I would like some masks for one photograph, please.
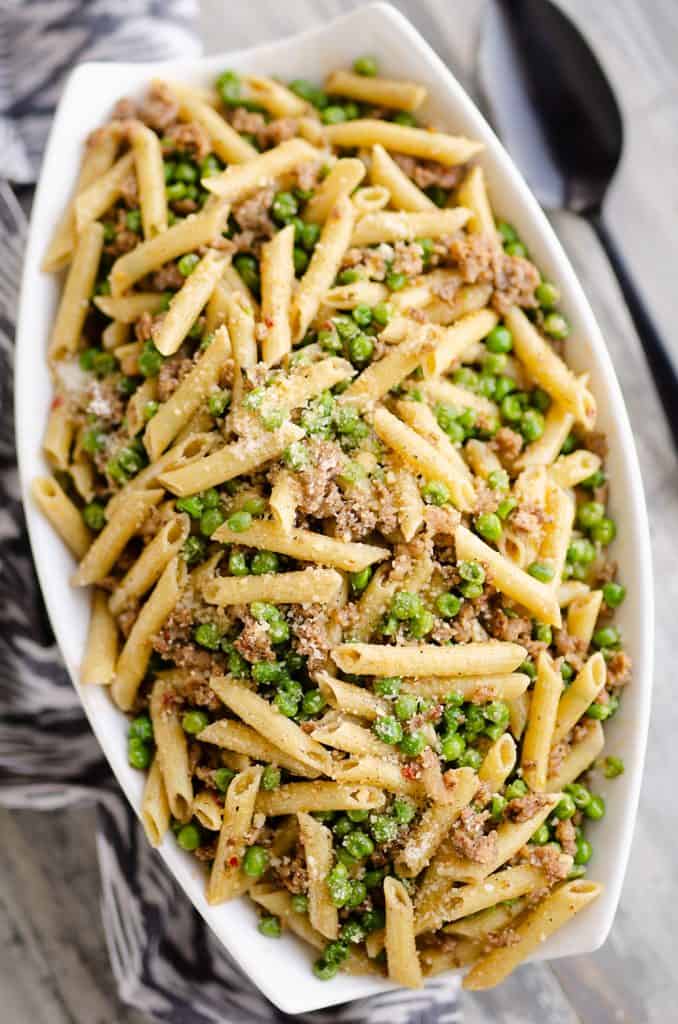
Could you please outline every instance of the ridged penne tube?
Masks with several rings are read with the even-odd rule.
[[[501,982],[521,963],[551,934],[591,903],[602,891],[601,884],[582,879],[578,879],[558,886],[533,908],[528,911],[513,928],[516,939],[514,943],[495,949],[481,957],[473,966],[464,979],[463,988],[473,991],[484,990]]]
[[[552,746],[564,739],[594,701],[605,685],[607,673],[606,664],[602,654],[599,650],[589,658],[566,691],[562,695],[558,705],[554,731],[551,740]]]
[[[530,703],[530,693],[524,692],[507,700],[509,711],[509,730],[516,740],[519,740],[522,736],[526,727]]]
[[[303,116],[308,108],[306,102],[285,86],[271,78],[251,74],[243,75],[249,97],[270,113],[277,118]]]
[[[445,879],[445,884],[454,881],[469,883],[481,881],[511,859],[529,840],[533,834],[546,819],[559,801],[561,793],[542,795],[543,804],[529,820],[518,822],[505,822],[498,826],[495,853],[486,863],[480,863],[458,855],[452,848],[443,848],[429,869],[431,877],[425,876],[423,886],[441,884],[439,879]]]
[[[522,776],[532,791],[542,792],[546,786],[550,748],[553,742],[558,707],[563,687],[562,675],[547,652],[542,650],[539,655],[537,663],[537,675],[531,697],[526,729],[523,738],[521,756]]]
[[[515,742],[509,733],[504,733],[488,749],[478,771],[478,776],[481,782],[485,783],[493,793],[499,791],[515,766],[517,753]]]
[[[460,938],[451,949],[445,948],[423,947],[419,955],[424,975],[427,979],[442,973],[457,969],[475,961],[481,950],[481,945],[477,942]]]
[[[567,616],[567,631],[569,635],[575,638],[580,642],[582,650],[588,650],[600,611],[603,598],[603,590],[595,590],[574,596],[569,602]],[[562,595],[558,595],[562,606]]]
[[[596,409],[592,395],[555,352],[519,308],[514,305],[505,316],[505,322],[512,334],[515,354],[523,363],[533,380],[580,422],[589,428],[595,423]]]
[[[440,340],[440,331],[433,325],[419,325],[417,329],[405,340],[389,349],[381,359],[371,364],[362,371],[343,394],[341,401],[359,406],[364,406],[374,403],[413,372],[421,363],[425,353],[431,351]]]
[[[49,360],[57,360],[77,350],[95,283],[103,245],[103,226],[97,222],[91,222],[82,232],[78,238],[49,340],[48,354]]]
[[[479,562],[489,570],[494,585],[497,589],[528,609],[540,622],[560,627],[561,617],[556,592],[549,586],[537,580],[504,557],[463,526],[458,526],[455,532],[456,553],[458,561],[467,560]]]
[[[157,396],[157,378],[150,377],[144,380],[129,399],[125,414],[130,435],[134,437],[143,429],[148,421],[148,412],[155,407],[148,404],[154,402]]]
[[[176,606],[186,580],[186,568],[182,559],[175,557],[168,564],[160,576],[151,594],[143,605],[126,640],[119,657],[111,690],[114,701],[122,710],[129,711],[133,705],[139,687],[144,677],[152,651],[153,639]]]
[[[333,773],[336,780],[344,785],[364,785],[373,786],[394,793],[409,796],[417,800],[424,800],[426,794],[420,782],[406,778],[402,773],[402,764],[397,761],[387,761],[372,755],[363,755],[359,758],[348,758],[337,763]]]
[[[575,504],[569,493],[555,483],[547,488],[545,509],[547,518],[544,528],[544,536],[539,552],[539,559],[552,568],[553,574],[552,588],[557,589],[561,581],[575,516]]]
[[[153,847],[158,847],[169,828],[170,818],[170,811],[159,761],[157,755],[153,760],[145,782],[141,806],[141,819],[146,836]]]
[[[62,395],[57,395],[52,403],[42,443],[43,450],[51,466],[55,469],[68,470],[70,463],[70,455],[75,429],[75,423],[66,398]]]
[[[475,499],[472,476],[462,456],[439,425],[433,411],[424,403],[408,401],[399,401],[395,407],[400,417],[436,451],[440,462],[440,467],[445,469],[442,478],[450,488],[453,503],[460,509],[466,511],[473,506]]]
[[[34,479],[31,485],[31,493],[37,505],[75,557],[82,560],[88,550],[92,541],[92,534],[85,524],[80,512],[63,490],[57,481],[51,477],[39,477]]]
[[[389,676],[396,675],[420,677],[424,676],[469,676],[484,673],[488,675],[511,672],[524,661],[527,653],[524,647],[517,644],[500,641],[488,641],[445,646],[420,644],[397,647],[356,643],[343,643],[331,651],[331,657],[342,671],[360,675]]]
[[[114,204],[119,197],[126,180],[134,171],[134,155],[130,152],[121,157],[108,171],[90,185],[77,196],[75,203],[76,222],[78,234],[82,233],[89,224],[97,220]]]
[[[255,601],[269,601],[279,604],[320,604],[325,605],[336,601],[343,584],[342,576],[333,569],[309,568],[295,572],[279,573],[275,572],[259,575],[221,577],[207,582],[203,588],[203,597],[207,603],[221,606],[249,604]]]
[[[222,279],[218,281],[204,309],[205,327],[206,334],[213,333],[227,322],[228,310],[228,301],[230,292],[223,279],[222,273]]]
[[[554,400],[546,413],[544,424],[544,431],[539,439],[525,446],[515,463],[516,469],[523,469],[529,466],[550,466],[557,457],[575,421],[575,417],[562,405]]]
[[[459,359],[467,348],[487,335],[498,322],[498,315],[489,309],[484,309],[467,314],[447,328],[444,341],[435,348],[422,362],[425,376],[434,377],[446,371],[454,361]]]
[[[137,376],[139,373],[139,357],[143,350],[143,343],[137,341],[127,343],[120,347],[113,350],[113,353],[119,364],[123,374],[130,376]]]
[[[294,528],[297,508],[300,498],[299,488],[292,472],[288,470],[281,470],[276,477],[270,493],[269,504],[274,521],[284,532],[288,533]]]
[[[402,80],[389,79],[378,76],[366,76],[344,70],[334,70],[325,78],[324,89],[328,94],[348,97],[370,105],[413,111],[417,110],[426,99],[427,89],[418,83]]]
[[[112,321],[103,331],[101,337],[102,348],[106,351],[112,351],[128,342],[130,334],[130,325],[119,321]]]
[[[350,195],[363,179],[365,175],[365,164],[357,158],[343,158],[337,160],[308,203],[304,212],[304,219],[314,223],[320,223],[324,222],[340,197]]]
[[[157,460],[196,411],[206,400],[210,392],[216,385],[229,357],[230,349],[230,341],[226,327],[221,327],[215,334],[212,341],[167,401],[163,402],[156,413],[149,422],[144,433],[144,444],[152,461]]]
[[[160,483],[174,494],[181,497],[201,491],[248,473],[281,455],[286,447],[303,436],[302,429],[287,421],[280,429],[274,431],[254,430],[249,435],[222,447],[199,461],[192,461],[186,465],[161,473],[158,478]]]
[[[214,446],[220,436],[216,432],[191,435],[178,440],[176,444],[155,462],[151,464],[134,477],[119,491],[111,498],[106,506],[106,516],[109,521],[128,501],[132,495],[152,489],[164,471],[185,466],[204,457]]]
[[[525,910],[526,902],[524,898],[519,897],[508,904],[500,904],[478,912],[466,918],[460,919],[445,925],[443,929],[444,933],[466,938],[476,943],[483,943],[491,933],[499,933]],[[481,948],[477,945],[475,960]]]
[[[584,449],[580,449],[568,455],[560,456],[550,468],[550,474],[555,483],[564,488],[573,488],[589,477],[599,469],[602,461],[599,456],[592,452]]]
[[[334,356],[322,359],[317,362],[297,368],[286,378],[278,382],[274,381],[266,390],[266,395],[259,411],[263,411],[271,407],[291,411],[304,405],[308,400],[333,387],[338,383],[350,379],[355,372],[347,360]]]
[[[226,795],[223,817],[215,857],[213,862],[207,887],[206,897],[209,904],[214,905],[227,901],[239,893],[241,881],[241,866],[247,843],[247,834],[251,828],[257,794],[259,789],[263,768],[259,766],[252,766],[237,774],[229,786]]]
[[[482,149],[482,144],[465,138],[402,125],[377,119],[358,119],[328,126],[325,130],[325,136],[332,145],[343,147],[364,147],[379,144],[390,150],[440,162],[448,166],[463,164]]]
[[[430,481],[435,480],[444,482],[450,489],[455,504],[462,509],[470,509],[475,496],[466,465],[454,449],[456,458],[448,459],[449,449],[444,453],[435,445],[384,407],[378,406],[374,412],[374,428],[379,438],[397,454],[401,461]]]
[[[258,904],[264,907],[271,914],[279,918],[283,927],[288,929],[314,948],[322,951],[327,943],[323,935],[312,926],[306,912],[298,912],[293,909],[292,896],[290,891],[273,889],[265,883],[260,883],[251,887],[248,891],[248,895]]]
[[[377,185],[369,185],[356,189],[351,198],[357,214],[358,219],[368,214],[375,213],[386,208],[390,202],[390,194],[385,187]]]
[[[164,264],[198,248],[208,245],[219,236],[225,224],[229,208],[226,202],[207,202],[202,212],[191,215],[177,223],[158,236],[142,243],[132,250],[119,257],[112,266],[109,278],[113,297],[119,297],[127,291],[140,279]]]
[[[129,499],[108,522],[104,528],[97,536],[85,554],[72,578],[73,586],[83,586],[98,582],[108,574],[130,539],[139,529],[152,508],[162,500],[163,492],[159,489],[131,493]]]
[[[336,715],[332,712],[316,724],[311,734],[317,741],[328,747],[358,756],[367,755],[385,758],[392,761],[396,756],[392,747],[377,738],[371,730],[350,719]]]
[[[190,531],[190,521],[187,515],[179,514],[165,522],[150,542],[146,545],[137,559],[111,593],[108,604],[111,612],[115,615],[120,614],[128,603],[145,593],[153,586],[164,570],[166,566],[179,552]]]
[[[435,209],[435,204],[405,173],[381,145],[377,144],[372,147],[369,175],[371,182],[376,185],[381,185],[389,190],[392,204],[398,209],[413,212],[423,212]]]
[[[415,930],[417,934],[427,931],[436,931],[446,922],[457,921],[509,900],[515,900],[526,894],[542,888],[547,884],[545,874],[537,868],[529,865],[521,865],[501,870],[480,882],[454,887],[448,886],[437,893],[435,899],[429,899],[424,903],[417,902],[415,910]]]
[[[499,408],[495,403],[484,397],[452,383],[442,376],[438,378],[430,378],[426,381],[418,382],[418,386],[424,397],[430,401],[443,403],[462,409],[470,408],[484,416],[491,418],[498,419],[499,415]],[[502,467],[497,458],[498,468]]]
[[[423,697],[443,698],[450,692],[460,692],[465,700],[484,702],[488,700],[499,700],[510,701],[520,696],[528,687],[530,680],[527,675],[520,673],[509,673],[493,675],[472,675],[465,677],[440,677],[411,679],[403,678],[403,691],[415,693]]]
[[[461,287],[451,301],[434,300],[426,308],[426,314],[429,321],[443,325],[450,325],[468,314],[486,309],[492,294],[492,286],[485,284],[475,284]],[[467,352],[462,355],[466,358]]]
[[[225,163],[238,165],[257,157],[257,150],[232,127],[211,105],[198,96],[192,88],[174,82],[168,83],[162,82],[161,86],[168,89],[179,102],[179,116],[185,121],[196,122],[203,128],[209,137],[212,149]]]
[[[295,775],[312,778],[319,774],[319,769],[311,768],[300,760],[284,751],[254,729],[244,723],[230,719],[222,718],[208,725],[198,736],[200,742],[209,743],[229,751],[252,758],[254,760],[275,764]]]
[[[422,975],[414,935],[414,912],[408,892],[403,883],[390,876],[384,880],[384,897],[386,921],[385,930],[385,944],[389,977],[399,984],[414,988],[422,986]]]
[[[223,816],[223,809],[218,796],[214,790],[205,789],[194,796],[192,811],[193,816],[197,819],[201,826],[211,831],[219,831],[221,827]]]
[[[389,707],[388,702],[370,690],[335,678],[325,671],[321,671],[316,674],[316,679],[323,695],[330,705],[346,713],[371,720],[388,713]]]
[[[424,505],[416,478],[407,468],[402,467],[395,470],[394,490],[399,527],[406,542],[411,541],[424,522]]]
[[[495,222],[488,195],[483,170],[479,165],[475,165],[469,171],[459,187],[456,198],[457,202],[471,211],[472,215],[467,224],[468,233],[483,235],[499,245]]]
[[[335,286],[329,289],[323,298],[325,304],[336,309],[352,309],[361,304],[373,306],[387,299],[389,294],[388,289],[380,283],[366,280],[360,280],[353,283]]]
[[[567,608],[574,603],[576,599],[584,598],[591,592],[588,584],[582,581],[574,580],[566,580],[559,585],[558,592],[559,603],[562,608]],[[569,623],[568,624],[568,632],[570,632]]]
[[[470,439],[464,446],[464,455],[468,463],[475,474],[485,480],[493,472],[498,472],[502,470],[502,465],[495,453],[486,442],[475,439]]]
[[[84,501],[88,503],[94,499],[96,494],[95,479],[95,471],[92,463],[88,460],[84,454],[78,453],[70,466],[70,473],[73,484],[78,494]]]
[[[363,246],[400,241],[412,241],[423,237],[434,238],[454,234],[462,228],[471,214],[463,206],[445,210],[437,209],[420,212],[396,211],[380,211],[366,214],[359,219],[353,231],[350,241],[351,246]]]
[[[256,810],[268,816],[309,812],[363,810],[381,809],[385,803],[385,797],[382,791],[374,787],[341,785],[335,782],[314,781],[312,782],[295,782],[283,785],[272,791],[259,793],[256,804]]]
[[[96,589],[92,597],[90,620],[86,648],[80,671],[80,681],[86,685],[108,685],[114,677],[118,652],[118,633],[115,621],[109,610],[106,592]]]
[[[186,823],[190,818],[193,799],[192,774],[189,763],[187,736],[181,725],[179,710],[173,701],[174,691],[171,685],[159,678],[153,685],[150,702],[150,712],[156,749],[156,758],[161,770],[168,803],[172,814],[178,820]]]
[[[78,194],[107,173],[114,161],[118,145],[118,137],[115,131],[104,130],[97,133],[97,137],[88,141],[77,182],[74,196],[67,205],[57,225],[40,268],[46,272],[53,272],[62,269],[69,261],[77,241],[75,213],[75,200]]]
[[[572,746],[553,774],[549,773],[546,788],[546,792],[558,792],[565,786],[573,782],[585,771],[589,768],[603,749],[605,740],[603,728],[598,720],[586,720],[586,735]]]
[[[166,230],[168,217],[162,149],[158,135],[140,122],[133,121],[130,128],[130,136],[135,163],[144,238],[148,239]]]
[[[228,263],[225,267],[222,277],[221,285],[231,294],[234,294],[240,297],[243,302],[248,305],[256,316],[259,310],[259,305],[257,301],[249,288],[245,283],[235,267]]]
[[[248,159],[247,163],[229,161],[230,165],[221,174],[202,179],[203,187],[232,203],[263,187],[279,176],[287,173],[302,163],[314,159],[322,158],[320,152],[304,140],[299,138],[286,141],[270,150],[260,154],[254,152],[252,159]]]
[[[210,685],[224,703],[247,724],[283,751],[302,763],[327,775],[332,775],[330,756],[324,748],[305,733],[297,724],[281,715],[274,706],[254,692],[239,684],[224,677],[213,676]]]
[[[262,246],[260,267],[262,300],[261,307],[261,318],[266,330],[262,343],[262,358],[269,366],[277,363],[291,350],[291,334],[289,316],[293,285],[295,277],[293,255],[295,228],[290,224],[275,234],[271,240]]]
[[[226,524],[213,533],[213,539],[221,543],[238,544],[272,551],[305,561],[353,572],[357,572],[386,557],[388,553],[384,548],[356,542],[343,542],[307,529],[297,528],[285,532],[274,521],[258,521],[243,532],[232,531]]]
[[[349,198],[345,195],[341,195],[329,211],[308,267],[300,281],[292,301],[290,314],[293,342],[296,343],[302,339],[317,312],[323,297],[331,286],[339,270],[342,258],[350,242],[355,218],[355,210]]]
[[[173,355],[177,351],[208,300],[223,271],[225,260],[223,256],[215,250],[208,250],[199,263],[170,302],[168,311],[154,337],[155,346],[162,355],[167,356]]]
[[[163,293],[155,292],[140,292],[114,297],[107,295],[95,296],[93,300],[98,309],[108,317],[123,324],[134,324],[146,311],[150,314],[158,313],[163,307],[166,301],[166,297]]]
[[[309,814],[299,813],[298,817],[301,843],[304,849],[308,875],[309,918],[314,928],[327,938],[336,940],[338,933],[338,911],[331,901],[326,882],[326,878],[332,866],[333,860],[332,832]]]
[[[445,803],[433,803],[425,810],[418,823],[414,825],[403,846],[395,858],[394,865],[398,874],[404,877],[415,877],[428,865],[464,807],[468,806],[477,791],[479,783],[477,774],[471,768],[460,768],[453,771],[454,781],[451,787],[453,799]]]

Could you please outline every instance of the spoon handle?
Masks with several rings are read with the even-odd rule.
[[[676,448],[678,448],[678,374],[666,346],[632,277],[621,252],[609,231],[600,213],[595,213],[590,217],[590,221],[607,255],[618,281],[643,348],[646,360],[651,373],[671,431]]]

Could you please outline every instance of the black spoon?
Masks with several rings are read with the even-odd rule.
[[[603,202],[621,157],[623,145],[623,121],[614,93],[595,55],[574,24],[549,0],[491,0],[486,7],[479,53],[479,79],[491,119],[510,152],[525,175],[539,202],[548,209],[567,209],[586,218],[595,231],[613,267],[643,348],[675,442],[678,448],[678,375],[663,341],[603,217]]]

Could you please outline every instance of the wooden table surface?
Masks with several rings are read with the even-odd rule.
[[[676,906],[678,805],[670,796],[672,780],[678,776],[678,702],[672,692],[678,612],[678,467],[640,348],[603,255],[588,227],[571,216],[555,216],[555,226],[573,260],[607,338],[635,430],[650,512],[657,580],[657,658],[654,713],[638,825],[620,907],[609,942],[595,955],[522,968],[496,993],[462,996],[464,1024],[667,1024],[678,1019],[675,950],[678,921]],[[4,868],[0,873],[0,1020],[20,1024],[142,1024],[147,1018],[120,1005],[107,958],[98,913],[98,876],[94,846],[94,815],[87,809],[52,814],[0,812]],[[678,3],[674,0],[618,0],[595,4],[587,0],[562,0],[561,6],[572,15],[596,49],[618,93],[626,120],[628,144],[607,210],[649,301],[678,358],[678,334],[672,330],[678,265]],[[202,0],[202,28],[208,53],[284,36],[360,4],[359,0]],[[472,91],[474,54],[483,0],[413,0],[397,3]]]

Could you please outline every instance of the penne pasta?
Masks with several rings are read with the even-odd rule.
[[[103,226],[97,222],[91,222],[80,234],[75,248],[49,341],[48,356],[50,360],[56,361],[77,350],[89,305],[90,297],[94,289],[99,262],[103,246]]]
[[[153,847],[159,847],[170,825],[170,810],[161,769],[159,757],[155,756],[145,783],[141,809],[141,817],[145,834]]]
[[[553,732],[550,745],[554,745],[564,739],[594,701],[605,685],[607,673],[605,661],[601,652],[597,652],[588,659],[569,687],[560,698],[557,708],[557,713]]]
[[[92,598],[91,613],[85,654],[80,671],[81,682],[86,685],[106,685],[111,682],[115,674],[118,651],[118,634],[116,622],[110,612],[105,591],[96,589]]]
[[[172,701],[173,690],[170,684],[158,678],[153,685],[150,702],[150,714],[153,725],[153,733],[156,746],[156,759],[160,768],[167,800],[172,816],[183,823],[189,820],[193,801],[193,789],[188,757],[188,746],[186,734],[181,726],[179,713]]]
[[[166,230],[168,225],[168,214],[165,190],[165,181],[162,151],[160,141],[156,133],[141,123],[134,121],[130,128],[130,136],[138,185],[144,239],[149,239]]]
[[[369,174],[370,180],[373,184],[385,187],[390,193],[391,202],[397,209],[412,212],[425,212],[435,210],[435,204],[402,170],[382,145],[377,144],[372,147]]]
[[[153,339],[156,347],[162,355],[167,356],[174,354],[180,346],[198,316],[207,302],[224,269],[224,258],[214,250],[209,250],[170,302],[169,309]]]
[[[298,572],[282,573],[271,573],[259,576],[224,577],[206,582],[202,590],[203,596],[207,603],[221,606],[247,604],[257,601],[271,601],[277,604],[293,604],[330,603],[336,600],[343,584],[341,576],[334,569],[319,569],[309,568]]]
[[[522,744],[521,765],[523,777],[532,790],[541,792],[545,789],[547,779],[549,752],[554,739],[554,733],[560,698],[563,688],[562,676],[550,657],[543,650],[539,656],[537,664],[537,677],[531,697],[525,732]]]
[[[363,246],[387,242],[410,241],[423,237],[435,238],[456,233],[464,225],[469,216],[469,211],[462,207],[452,209],[417,212],[405,212],[380,211],[373,213],[367,213],[360,218],[354,229],[350,240],[352,246]]]
[[[208,904],[214,905],[224,902],[239,894],[242,879],[240,867],[247,843],[247,834],[251,827],[257,795],[261,780],[262,770],[261,766],[251,766],[238,773],[229,786],[226,796],[223,817],[216,852],[210,873],[206,895]]]
[[[90,546],[92,536],[85,524],[79,511],[53,477],[38,477],[32,482],[31,491],[33,498],[71,552],[78,559],[84,558]]]
[[[318,157],[320,152],[302,139],[292,139],[262,154],[252,152],[245,163],[239,160],[226,162],[232,164],[223,173],[203,179],[202,184],[209,191],[232,203],[237,201],[281,175],[287,173],[303,163]]]
[[[384,880],[384,898],[386,919],[385,934],[385,945],[390,978],[401,984],[410,987],[422,987],[422,975],[414,935],[414,912],[408,892],[403,883],[390,876]]]
[[[365,810],[379,809],[385,805],[385,798],[382,792],[375,787],[344,786],[334,782],[315,781],[292,783],[281,786],[271,792],[260,792],[256,804],[256,809],[267,816],[307,812]]]
[[[135,492],[111,519],[89,547],[72,578],[73,586],[84,586],[101,581],[113,566],[130,539],[141,526],[152,508],[160,502],[164,493],[158,489]]]
[[[195,94],[194,90],[176,82],[159,84],[166,89],[179,101],[179,113],[182,119],[191,122],[196,122],[202,127],[209,137],[212,149],[226,163],[236,165],[252,160],[257,157],[257,150],[245,139],[209,104]]]
[[[328,126],[325,130],[325,136],[331,144],[343,147],[383,145],[385,149],[436,161],[449,166],[465,163],[482,148],[481,144],[467,139],[374,119],[358,119]]]
[[[410,111],[417,110],[426,99],[427,92],[423,86],[413,82],[376,77],[366,76],[343,70],[332,71],[326,79],[324,85],[326,92],[333,95],[346,96],[364,103]]]
[[[295,229],[293,225],[289,225],[275,235],[273,239],[262,247],[261,266],[262,307],[261,314],[266,330],[262,343],[262,360],[269,365],[273,365],[281,360],[291,349],[290,310],[294,279],[293,253]]]
[[[322,223],[326,221],[330,212],[341,197],[348,197],[357,187],[365,176],[365,166],[361,160],[353,158],[342,158],[336,162],[320,185],[315,194],[309,201],[305,210],[305,220],[314,223]]]
[[[376,546],[355,542],[339,541],[308,529],[296,528],[285,532],[273,521],[260,521],[243,531],[236,532],[230,529],[227,524],[216,531],[212,538],[222,543],[237,543],[250,547],[261,548],[290,556],[298,559],[352,572],[358,572],[387,556],[387,550]]]
[[[502,673],[511,672],[524,661],[526,654],[525,648],[510,642],[493,641],[485,643],[477,642],[445,647],[421,644],[397,648],[359,643],[345,643],[333,649],[331,653],[332,659],[342,671],[359,675],[390,676],[396,674],[418,677],[431,675],[438,676],[454,676],[477,675],[479,671]]]

